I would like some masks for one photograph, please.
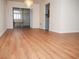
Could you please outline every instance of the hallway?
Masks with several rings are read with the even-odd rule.
[[[13,30],[7,30],[7,31],[0,39],[0,59],[79,59],[79,34],[60,34],[49,32],[43,30],[37,29],[15,29]]]

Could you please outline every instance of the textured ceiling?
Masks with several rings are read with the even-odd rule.
[[[13,1],[24,2],[26,0],[7,0],[9,1]],[[33,0],[35,4],[36,3],[40,3],[41,0]]]

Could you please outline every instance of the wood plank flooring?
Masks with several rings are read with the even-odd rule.
[[[78,33],[74,34],[60,34],[49,32],[43,31],[45,30],[33,29],[16,29],[12,30],[7,30],[5,34],[0,38],[0,59],[79,59],[79,35]]]

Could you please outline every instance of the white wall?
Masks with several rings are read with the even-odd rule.
[[[60,17],[61,5],[61,0],[45,0],[44,2],[40,4],[40,14],[41,24],[41,28],[44,29],[45,29],[45,5],[49,3],[50,3],[50,13],[49,26],[49,30],[51,31],[58,32],[59,30],[60,23],[59,25],[60,21]]]
[[[33,24],[32,22],[32,28],[40,28],[40,21],[39,16],[40,18],[39,10],[40,6],[39,8],[39,4],[34,4],[33,7],[33,22],[32,20]]]
[[[60,27],[60,32],[63,33],[75,32],[79,32],[79,0],[62,0],[61,9],[61,14]]]
[[[50,24],[49,25],[50,29],[49,27],[50,31],[61,33],[66,33],[75,32],[79,32],[79,0],[45,0],[45,2],[40,5],[40,9],[41,7],[40,12],[41,14],[40,15],[41,19],[40,17],[41,21],[41,26],[40,24],[41,28],[43,28],[44,30],[45,24],[45,15],[44,17],[45,14],[45,10],[44,12],[45,8],[44,6],[46,6],[44,5],[50,2]]]
[[[45,29],[45,12],[44,14],[45,10],[45,4],[44,3],[46,2],[42,1],[40,4],[40,11],[39,9],[40,13],[40,29]]]
[[[12,29],[13,29],[13,22],[12,9],[14,7],[23,8],[27,8],[27,7],[24,3],[20,2],[10,1],[8,1],[7,10],[7,28]],[[32,24],[30,24],[32,28],[39,28],[39,5],[38,4],[34,4],[34,5],[31,9],[30,7],[31,11],[31,17],[30,20],[31,18],[30,23]]]
[[[6,30],[6,1],[4,0],[0,0],[0,37]]]

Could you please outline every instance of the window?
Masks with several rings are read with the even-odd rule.
[[[22,19],[22,14],[20,10],[14,10],[14,19]]]

